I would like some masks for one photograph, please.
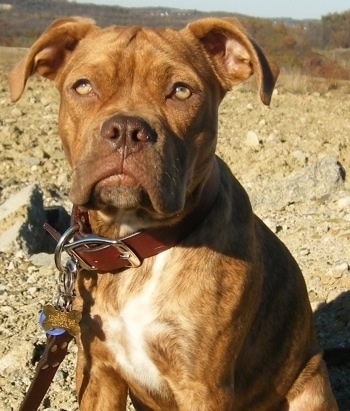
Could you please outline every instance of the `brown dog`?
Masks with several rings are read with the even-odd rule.
[[[296,263],[284,246],[252,212],[246,193],[223,162],[215,156],[218,107],[226,92],[255,73],[262,101],[269,104],[278,69],[268,62],[261,50],[236,22],[217,19],[205,19],[193,22],[182,30],[112,27],[100,29],[87,19],[71,18],[55,21],[35,43],[9,76],[12,101],[19,100],[29,76],[35,72],[54,81],[61,94],[59,126],[65,153],[73,171],[70,199],[84,211],[84,229],[108,239],[127,238],[115,246],[128,267],[122,267],[108,254],[91,262],[88,252],[80,254],[85,267],[90,264],[92,270],[82,270],[77,277],[75,307],[82,311],[77,372],[77,388],[81,410],[125,410],[128,391],[137,410],[236,411],[282,410],[297,411],[331,411],[337,409],[321,353],[315,338],[311,311],[304,281]]]

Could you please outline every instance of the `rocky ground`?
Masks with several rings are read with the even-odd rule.
[[[287,245],[302,268],[309,291],[309,296],[315,315],[317,330],[322,347],[350,346],[350,186],[345,174],[350,172],[350,109],[349,86],[336,83],[314,83],[310,89],[300,80],[299,86],[294,84],[298,79],[283,75],[278,82],[270,109],[263,106],[250,86],[237,88],[226,97],[221,107],[218,153],[229,163],[233,171],[249,192],[255,211]],[[33,183],[41,185],[45,206],[60,205],[70,209],[67,197],[69,186],[69,171],[63,155],[57,133],[58,96],[52,85],[47,81],[37,78],[31,80],[21,101],[15,105],[10,104],[6,81],[8,68],[22,51],[0,49],[0,70],[0,206],[21,189]],[[53,265],[53,256],[41,253],[29,256],[18,242],[8,249],[0,252],[0,411],[17,410],[34,370],[31,361],[33,345],[44,341],[44,334],[37,323],[38,312],[44,304],[51,302],[56,290],[56,272]],[[76,347],[72,342],[69,354],[58,372],[41,408],[48,410],[78,410],[74,389],[74,366]],[[342,362],[329,368],[333,387],[341,411],[350,411],[350,366]],[[10,214],[0,225],[0,233],[9,227],[14,216]]]

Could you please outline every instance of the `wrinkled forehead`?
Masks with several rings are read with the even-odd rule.
[[[179,31],[169,29],[155,30],[138,27],[123,27],[113,26],[93,33],[81,40],[74,54],[79,55],[83,58],[89,54],[96,61],[100,59],[130,58],[130,56],[134,56],[135,60],[141,60],[152,57],[154,59],[158,56],[163,56],[178,60],[188,60],[189,55],[191,54],[190,47],[188,43]]]
[[[135,27],[129,27],[111,26],[105,29],[101,29],[97,36],[96,33],[92,33],[85,38],[86,42],[98,43],[110,48],[123,50],[127,52],[138,50],[140,51],[144,49],[153,51],[157,50],[165,52],[173,52],[178,53],[181,49],[185,52],[186,49],[185,42],[182,32],[168,28],[160,29],[155,29],[133,26]]]
[[[156,30],[147,28],[135,27],[120,27],[116,26],[106,28],[85,37],[78,45],[66,67],[68,71],[77,68],[77,62],[85,66],[91,65],[107,74],[108,70],[112,76],[116,66],[118,71],[123,70],[126,74],[135,72],[135,70],[149,70],[158,66],[165,70],[171,67],[186,67],[195,71],[203,70],[203,58],[199,65],[195,57],[200,53],[201,48],[199,43],[194,38],[190,39],[180,31],[169,29],[162,29]]]

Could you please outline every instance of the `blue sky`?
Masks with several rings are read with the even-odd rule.
[[[195,9],[205,11],[222,11],[235,12],[258,17],[290,17],[298,19],[311,18],[319,18],[324,15],[336,12],[342,12],[346,10],[350,10],[350,0],[294,0],[290,1],[276,0],[238,0],[148,0],[77,0],[81,3],[90,3],[101,4],[118,5],[126,7],[152,7],[159,6],[188,9]]]

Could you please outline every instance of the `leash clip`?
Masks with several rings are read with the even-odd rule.
[[[64,264],[62,255],[65,250],[71,258],[71,260],[77,264],[78,262],[77,256],[72,252],[68,252],[66,249],[67,246],[74,237],[75,233],[79,231],[79,225],[75,225],[70,227],[69,227],[59,239],[56,246],[54,257],[55,264],[60,273],[63,273],[65,270],[70,259]],[[83,266],[82,264],[82,268],[86,268]]]
[[[67,312],[71,311],[72,306],[72,302],[74,298],[74,283],[78,273],[79,265],[78,261],[74,255],[69,254],[70,258],[67,259],[65,263],[63,263],[63,258],[62,254],[65,250],[65,246],[73,237],[79,226],[73,226],[68,229],[59,240],[55,250],[55,254],[54,257],[56,266],[59,272],[58,295],[55,305],[55,307],[63,311]]]

